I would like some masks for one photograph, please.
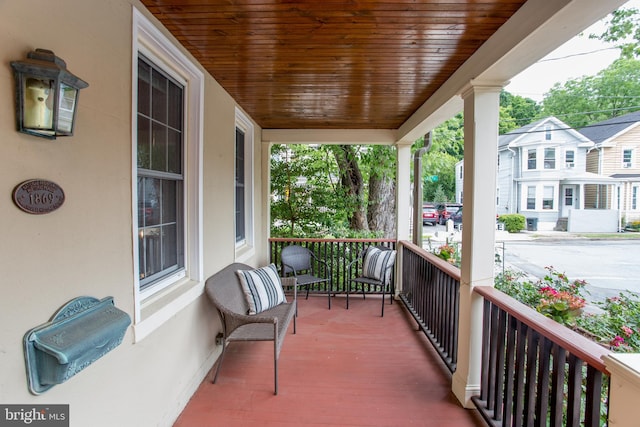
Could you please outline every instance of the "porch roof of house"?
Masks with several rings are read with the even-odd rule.
[[[279,130],[298,131],[291,138],[303,142],[312,133],[315,142],[342,140],[358,143],[357,138],[373,143],[411,142],[462,109],[461,94],[470,83],[499,86],[621,4],[624,0],[605,2],[598,0],[553,1],[541,0],[426,0],[418,3],[413,0],[357,1],[328,0],[320,2],[304,0],[285,2],[273,0],[254,1],[198,0],[141,0],[144,4],[262,128],[267,130],[266,141],[288,139]],[[369,130],[364,136],[356,131]]]

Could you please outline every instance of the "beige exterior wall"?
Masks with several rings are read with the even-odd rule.
[[[200,296],[163,322],[143,339],[136,340],[130,326],[121,345],[66,382],[37,397],[28,392],[21,339],[28,330],[47,321],[60,306],[76,296],[113,297],[117,306],[134,318],[134,272],[132,206],[132,5],[151,17],[137,1],[33,0],[0,2],[0,55],[3,65],[0,69],[0,188],[4,202],[0,204],[2,294],[0,316],[0,403],[5,404],[70,404],[71,426],[170,426],[219,354],[213,342],[219,325],[213,309],[201,292],[203,283],[193,284]],[[203,253],[205,278],[234,260],[234,134],[235,102],[211,77],[205,74],[203,173]],[[15,132],[14,83],[10,61],[25,59],[26,53],[36,48],[50,49],[67,62],[68,69],[91,85],[80,94],[78,120],[74,136],[52,141]],[[19,210],[10,200],[14,186],[31,177],[54,181],[64,189],[67,200],[59,210],[45,215],[29,215]],[[259,231],[263,221],[261,193],[262,187],[260,128],[256,126],[254,140],[254,196],[257,252],[246,261],[254,265],[266,259],[266,241]]]

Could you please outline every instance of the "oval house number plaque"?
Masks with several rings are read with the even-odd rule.
[[[64,193],[61,187],[55,183],[50,181],[38,179],[33,179],[22,182],[14,189],[13,198],[16,205],[25,212],[33,214],[44,214],[49,213],[57,209],[63,204],[65,197]]]

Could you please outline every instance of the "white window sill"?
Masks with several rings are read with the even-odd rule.
[[[142,340],[191,303],[204,293],[204,282],[199,282],[186,280],[171,287],[165,292],[159,293],[162,295],[155,295],[142,302],[141,309],[141,321],[137,323],[133,326],[134,334],[134,342],[138,342]]]

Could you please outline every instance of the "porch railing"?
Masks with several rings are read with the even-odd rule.
[[[480,396],[471,398],[489,425],[520,426],[540,425],[561,426],[598,426],[606,422],[608,375],[602,357],[610,353],[607,349],[548,318],[492,287],[475,287],[474,291],[484,298],[483,322],[481,388]]]
[[[402,289],[399,296],[451,372],[455,372],[457,360],[460,277],[459,269],[412,243],[402,240],[401,246],[402,272]]]
[[[354,277],[348,277],[347,267],[351,261],[355,259],[362,250],[371,245],[380,245],[396,249],[396,241],[392,239],[321,239],[299,238],[269,238],[269,246],[270,262],[274,263],[281,272],[282,268],[280,255],[284,247],[294,244],[308,248],[319,258],[326,262],[330,268],[332,279],[330,283],[332,293],[346,293],[346,287]],[[329,284],[324,283],[315,285],[311,288],[311,293],[327,293]],[[315,264],[314,268],[321,270],[321,266]],[[352,275],[356,272],[354,268]],[[372,291],[365,288],[365,291]]]

